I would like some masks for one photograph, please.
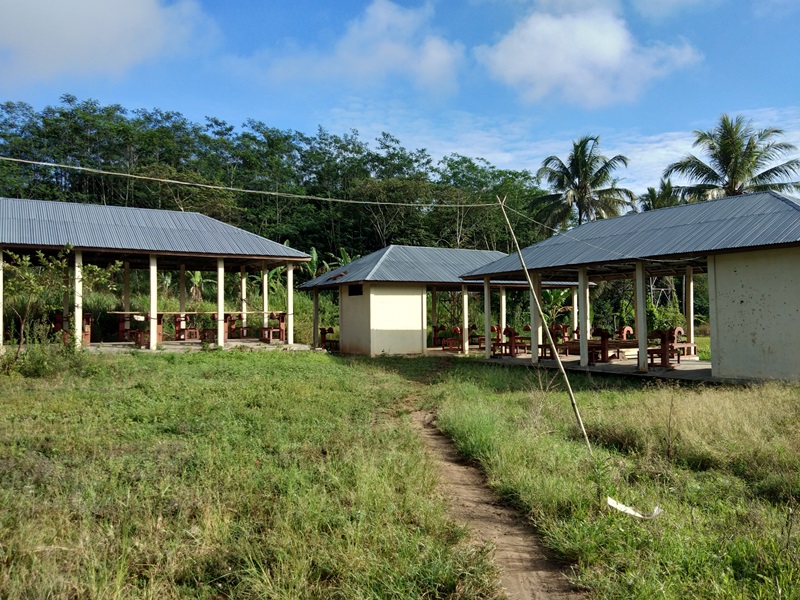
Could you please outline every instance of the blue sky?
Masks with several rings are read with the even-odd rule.
[[[623,184],[638,193],[657,184],[664,167],[691,150],[692,130],[712,128],[721,113],[743,114],[759,126],[775,126],[786,130],[786,140],[800,146],[800,83],[796,37],[800,27],[800,0],[240,0],[233,2],[205,0],[0,0],[4,31],[0,39],[0,101],[25,101],[40,109],[67,93],[125,107],[173,110],[201,123],[207,114],[239,126],[249,117],[274,127],[314,134],[319,126],[339,135],[354,129],[368,142],[387,130],[409,149],[426,148],[436,160],[452,152],[486,159],[497,167],[536,170],[547,155],[567,156],[572,140],[586,134],[599,134],[604,154],[626,154],[630,167],[619,172]]]

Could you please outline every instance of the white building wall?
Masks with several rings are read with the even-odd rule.
[[[800,379],[800,354],[794,345],[800,336],[800,248],[789,248],[709,256],[709,281],[712,372],[715,377],[743,377],[789,379]]]
[[[390,354],[421,354],[425,352],[422,333],[427,327],[426,300],[426,287],[422,285],[381,285],[371,284],[370,291],[371,355]]]
[[[340,294],[340,325],[339,330],[340,351],[344,353],[369,355],[371,339],[370,332],[370,296],[368,284],[362,287],[363,295],[350,295],[351,285],[342,285],[339,290]]]

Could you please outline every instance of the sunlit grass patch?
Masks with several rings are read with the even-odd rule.
[[[709,336],[695,336],[695,342],[697,346],[697,355],[700,360],[711,361],[711,341]]]
[[[599,597],[619,598],[750,597],[795,597],[800,584],[800,525],[797,521],[798,477],[800,470],[800,386],[774,383],[729,387],[641,386],[635,383],[575,377],[571,379],[595,454],[589,457],[562,385],[524,369],[494,369],[489,377],[485,367],[460,364],[425,395],[436,401],[439,426],[451,436],[463,454],[482,464],[496,492],[526,511],[548,545],[562,557],[578,564],[573,579]],[[658,518],[645,522],[610,509],[605,502],[607,495],[647,513],[657,505],[665,510]]]
[[[152,356],[145,353],[97,358],[91,376],[81,378],[67,372],[50,379],[1,378],[0,389],[0,597],[277,597],[459,597],[492,598],[497,596],[497,581],[488,548],[466,543],[465,531],[446,518],[431,468],[409,423],[398,416],[398,404],[417,385],[382,364],[313,353],[227,353]]]

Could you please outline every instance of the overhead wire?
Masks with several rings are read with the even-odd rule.
[[[670,263],[685,264],[685,261],[664,259],[657,260],[640,257],[632,257],[611,249],[600,246],[579,238],[570,234],[569,230],[565,231],[561,231],[545,224],[525,214],[510,207],[506,206],[506,210],[545,229],[547,229],[553,232],[553,237],[564,237],[570,240],[607,253],[615,254],[625,260],[632,260],[652,263],[653,264],[666,264]]]
[[[0,160],[4,161],[45,167],[65,169],[94,174],[148,181],[167,184],[238,193],[277,197],[293,200],[305,200],[360,205],[391,206],[414,208],[446,208],[451,209],[492,208],[497,209],[497,203],[470,203],[472,204],[434,202],[416,203],[347,199],[263,190],[258,190],[193,182],[99,169],[51,162],[0,156]],[[560,231],[508,206],[504,208],[518,216],[552,232],[554,236],[561,236],[600,251],[612,254],[627,260],[639,260],[659,264],[672,261],[656,261],[651,259],[630,257],[614,250],[600,246],[574,236],[567,231]]]
[[[291,199],[308,200],[363,205],[395,206],[421,208],[462,208],[495,207],[495,203],[454,204],[446,203],[416,203],[360,200],[336,198],[262,190],[255,190],[235,187],[184,181],[97,169],[93,168],[0,156],[0,160],[33,165],[74,170],[88,173],[141,180],[221,191],[279,197]]]
[[[630,258],[623,254],[616,251],[604,248],[570,235],[568,231],[564,232],[560,231],[541,222],[510,207],[504,207],[509,211],[521,217],[538,225],[543,228],[548,229],[553,232],[553,237],[565,237],[574,241],[605,252],[609,252],[617,255],[623,258]]]

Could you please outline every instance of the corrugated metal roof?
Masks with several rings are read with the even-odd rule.
[[[306,290],[337,287],[344,284],[373,282],[400,283],[422,283],[434,286],[449,287],[459,287],[466,283],[460,277],[463,273],[491,263],[507,255],[503,252],[482,250],[390,245],[300,285],[298,289]],[[520,281],[492,281],[494,285],[521,286]],[[566,287],[576,284],[568,282],[549,282],[549,287]]]
[[[308,255],[278,243],[198,213],[23,199],[0,198],[0,244],[8,246],[63,247],[69,244],[77,248],[196,255],[262,257],[307,260]]]
[[[800,243],[800,205],[796,199],[774,192],[762,192],[661,209],[590,222],[526,248],[522,252],[528,270],[554,270],[643,259],[666,259],[671,256],[704,255],[760,247]],[[464,273],[465,278],[479,278],[521,272],[519,257],[514,253],[495,262]]]
[[[503,257],[505,253],[494,251],[390,245],[300,285],[298,289],[309,289],[329,287],[336,287],[343,284],[373,282],[393,282],[460,285],[466,283],[459,278],[461,274],[493,262]]]

